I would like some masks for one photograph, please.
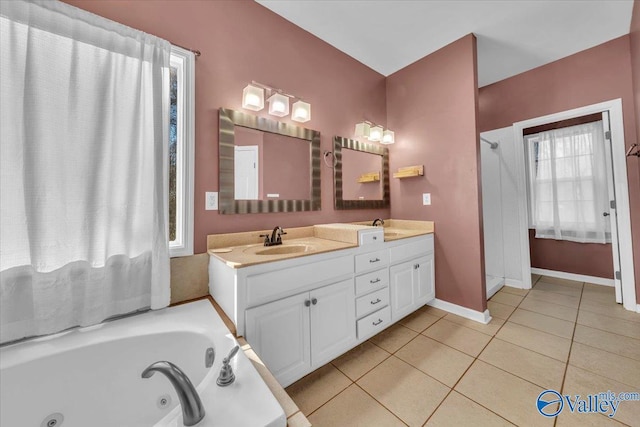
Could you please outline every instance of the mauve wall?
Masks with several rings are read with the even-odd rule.
[[[630,45],[633,87],[635,97],[636,117],[636,127],[638,139],[640,141],[640,0],[635,0],[633,10],[630,31]],[[640,178],[640,167],[639,169],[639,180]],[[640,269],[640,265],[636,267]],[[640,300],[640,293],[639,295],[639,302]]]
[[[613,259],[611,244],[581,243],[548,239],[535,239],[535,230],[529,230],[529,235],[531,266],[551,270],[613,279]]]
[[[635,111],[629,36],[624,36],[603,44],[479,89],[479,126],[481,132],[504,127],[516,122],[622,97],[625,140],[627,147],[637,142],[636,129],[637,116]],[[637,294],[640,298],[640,184],[638,162],[635,158],[627,161],[629,190]],[[604,271],[611,259],[601,259],[599,269]],[[595,261],[598,257],[592,254],[585,258]],[[565,265],[570,264],[571,260],[566,259]],[[558,256],[562,256],[562,252],[557,250]]]
[[[477,92],[476,41],[474,35],[469,35],[387,77],[387,125],[396,132],[396,144],[391,146],[390,167],[393,172],[400,167],[424,164],[425,176],[405,179],[391,179],[391,218],[397,218],[435,221],[435,248],[436,292],[437,298],[479,311],[486,310],[485,282],[483,257],[481,194],[479,167],[479,144],[477,124]],[[431,193],[431,206],[422,206],[422,193]]]
[[[312,119],[303,126],[322,132],[321,150],[332,150],[334,135],[351,137],[355,123],[364,118],[386,124],[385,78],[357,61],[256,3],[252,1],[161,1],[157,0],[131,1],[120,0],[112,1],[64,0],[68,3],[183,46],[200,50],[203,54],[196,62],[196,142],[195,187],[195,253],[205,252],[207,234],[271,228],[277,225],[291,227],[331,222],[345,222],[389,216],[389,210],[333,211],[333,170],[322,165],[322,211],[302,213],[226,215],[204,210],[205,191],[218,191],[218,108],[223,107],[241,110],[241,91],[252,79],[303,97],[312,104]],[[272,118],[264,111],[258,115]],[[282,122],[291,122],[287,117]]]

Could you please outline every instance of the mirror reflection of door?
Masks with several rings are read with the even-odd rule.
[[[259,175],[258,146],[236,146],[234,158],[235,180],[235,200],[255,200],[259,199],[258,195],[259,185]]]

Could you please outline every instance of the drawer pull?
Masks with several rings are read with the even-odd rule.
[[[383,320],[379,318],[377,322],[375,321],[371,323],[373,324],[371,325],[376,326],[382,323],[383,321]]]
[[[370,301],[370,304],[373,305],[377,304],[381,302],[381,299],[378,298],[374,301]]]
[[[369,262],[371,263],[375,263],[380,261],[380,259],[378,258],[374,258],[376,259],[370,259]]]
[[[379,278],[374,279],[376,280],[370,280],[370,284],[374,284],[379,282],[382,280]]]

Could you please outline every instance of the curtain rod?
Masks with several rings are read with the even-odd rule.
[[[175,46],[184,49],[193,53],[196,57],[200,57],[201,56],[201,52],[198,50],[188,48],[174,43],[171,44]]]

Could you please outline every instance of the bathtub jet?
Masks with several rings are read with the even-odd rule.
[[[173,363],[166,361],[159,361],[147,367],[141,374],[142,378],[150,378],[155,372],[159,372],[166,376],[173,386],[178,396],[181,405],[183,417],[183,422],[185,426],[192,426],[200,422],[205,417],[205,411],[200,398],[194,386],[185,373]]]

